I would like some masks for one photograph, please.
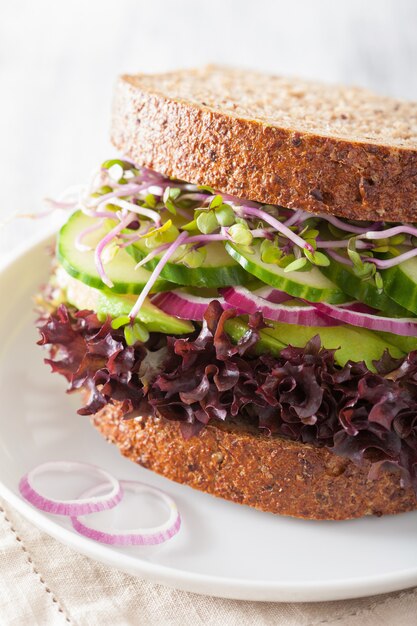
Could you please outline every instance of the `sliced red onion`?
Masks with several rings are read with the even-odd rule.
[[[57,461],[55,462],[49,462],[39,465],[29,472],[22,478],[19,484],[19,490],[22,496],[38,509],[54,514],[72,516],[84,515],[102,511],[112,508],[118,504],[124,495],[119,481],[106,471],[94,465],[79,462],[65,461]],[[61,472],[66,473],[81,470],[87,472],[105,480],[105,484],[109,486],[107,493],[99,496],[84,497],[74,500],[59,500],[45,497],[33,486],[33,482],[36,477],[47,472]]]
[[[293,297],[286,293],[272,287],[266,286],[262,287],[252,291],[253,294],[270,302],[277,304],[293,299]]]
[[[210,302],[214,299],[218,301],[224,309],[233,307],[225,302],[224,298],[219,297],[213,298],[202,297],[193,295],[179,289],[168,292],[161,292],[152,297],[152,303],[166,313],[182,319],[196,321],[202,321],[207,308]]]
[[[304,326],[333,326],[338,324],[332,319],[318,311],[316,307],[311,305],[295,306],[291,306],[270,302],[256,295],[245,288],[241,287],[229,287],[219,290],[226,302],[243,313],[253,314],[257,312],[261,312],[265,319]]]
[[[362,312],[336,306],[325,303],[314,303],[314,307],[321,313],[341,322],[355,326],[366,328],[370,330],[387,332],[404,336],[417,336],[417,319],[413,318],[391,318]]]
[[[371,314],[373,315],[377,313],[377,310],[371,307],[364,303],[357,301],[350,301],[352,302],[345,303],[337,306],[343,309],[357,312]]]
[[[148,493],[158,496],[167,507],[169,511],[169,516],[166,522],[157,526],[148,528],[141,528],[129,530],[120,530],[111,533],[95,529],[77,516],[71,516],[71,521],[74,528],[77,532],[89,538],[104,544],[124,546],[143,545],[154,545],[164,543],[178,533],[181,526],[181,518],[175,501],[166,493],[154,487],[134,481],[121,480],[120,483],[124,491],[132,490],[137,493]],[[89,499],[96,497],[96,493],[100,493],[101,487],[100,485],[85,492],[82,497]]]

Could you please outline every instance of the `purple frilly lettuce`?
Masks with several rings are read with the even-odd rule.
[[[257,426],[265,434],[282,436],[292,440],[322,446],[359,464],[366,460],[371,461],[371,476],[376,476],[381,468],[400,470],[405,484],[412,484],[417,492],[417,352],[412,352],[403,359],[395,360],[386,352],[375,364],[375,372],[370,371],[363,362],[349,362],[342,368],[335,364],[334,351],[322,348],[319,336],[314,337],[303,349],[289,346],[277,357],[266,354],[258,356],[251,349],[258,339],[263,322],[259,314],[250,317],[247,332],[236,345],[225,331],[225,322],[236,313],[232,310],[223,311],[218,302],[213,300],[208,308],[200,331],[186,337],[170,337],[152,332],[148,342],[127,346],[122,329],[113,329],[109,320],[101,323],[92,311],[79,311],[63,305],[42,321],[40,345],[50,345],[50,358],[45,361],[68,380],[70,390],[83,389],[87,391],[85,404],[78,412],[84,415],[93,414],[110,402],[121,401],[126,420],[138,414],[154,414],[180,423],[184,438],[196,435],[210,422],[238,419]]]

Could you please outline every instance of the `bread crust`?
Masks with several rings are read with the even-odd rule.
[[[322,520],[341,520],[369,515],[395,514],[416,509],[417,501],[413,489],[401,487],[399,473],[382,472],[376,481],[367,478],[369,465],[360,467],[326,449],[260,434],[256,429],[248,430],[239,424],[223,423],[208,426],[197,436],[187,440],[182,437],[178,423],[154,417],[146,417],[124,420],[118,403],[105,407],[92,418],[93,423],[109,442],[116,444],[123,455],[142,466],[177,482],[236,503],[245,504],[263,511],[300,518]]]
[[[138,164],[189,182],[210,185],[223,192],[265,203],[277,204],[295,209],[299,208],[317,213],[329,213],[350,219],[400,221],[415,221],[417,213],[417,146],[401,146],[356,138],[348,139],[308,132],[299,128],[279,127],[278,122],[270,125],[264,121],[242,117],[191,101],[176,98],[158,91],[158,76],[154,77],[155,89],[146,76],[121,76],[117,84],[114,97],[111,136],[116,147]],[[178,80],[190,79],[186,72],[178,72]]]

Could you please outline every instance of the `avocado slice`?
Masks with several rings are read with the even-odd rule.
[[[256,354],[268,353],[278,357],[282,349],[286,347],[287,343],[283,343],[278,339],[264,332],[265,328],[259,331],[259,339],[254,348]],[[226,321],[225,326],[226,331],[234,343],[237,343],[244,335],[248,330],[248,326],[246,322],[238,318],[234,318]]]
[[[279,323],[268,322],[274,326],[265,328],[259,331],[260,338],[253,350],[258,354],[269,353],[275,356],[279,356],[281,350],[289,345],[302,348],[316,335],[320,335],[323,347],[330,349],[336,349],[335,356],[336,363],[342,366],[348,361],[364,361],[371,371],[375,371],[372,361],[380,359],[383,353],[387,348],[393,357],[398,358],[413,349],[413,344],[417,350],[417,338],[398,337],[389,333],[375,333],[365,329],[342,325],[331,327],[308,327]],[[225,329],[231,338],[236,344],[249,328],[247,324],[243,319],[235,318],[228,320],[225,324]]]
[[[168,334],[187,334],[194,331],[194,326],[190,321],[177,318],[166,313],[159,309],[148,300],[145,300],[138,314],[137,319],[144,324],[150,332],[160,332]],[[108,292],[100,291],[98,295],[97,312],[109,315],[114,318],[128,315],[134,304],[137,298],[135,296],[114,294]]]
[[[62,267],[57,270],[57,282],[65,290],[67,302],[80,310],[85,309],[92,310],[99,314],[108,315],[113,318],[127,316],[135,303],[137,296],[128,294],[120,294],[93,288],[68,275]],[[137,316],[138,321],[144,324],[149,331],[176,335],[187,334],[194,331],[194,326],[190,321],[177,318],[162,311],[146,299]]]
[[[304,347],[308,341],[318,334],[324,347],[330,349],[337,349],[335,353],[335,362],[342,366],[348,361],[364,361],[370,370],[375,371],[372,361],[379,359],[387,348],[392,356],[396,358],[404,356],[404,352],[396,345],[390,343],[384,338],[369,330],[343,325],[331,327],[307,327],[274,322],[272,328],[263,328],[262,333],[270,336],[286,345],[290,344],[296,347]]]
[[[374,333],[378,335],[385,341],[397,347],[401,350],[408,354],[410,352],[417,350],[417,337],[396,335],[392,333],[379,331]]]

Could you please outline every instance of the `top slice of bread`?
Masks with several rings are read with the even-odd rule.
[[[353,219],[400,221],[417,221],[417,104],[380,96],[361,88],[331,86],[318,83],[266,75],[250,71],[208,66],[201,69],[180,71],[158,75],[123,75],[117,83],[113,107],[112,140],[116,147],[139,164],[189,182],[210,185],[223,192],[258,201],[303,209],[317,213],[325,212]]]

